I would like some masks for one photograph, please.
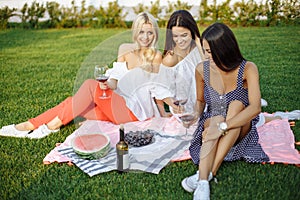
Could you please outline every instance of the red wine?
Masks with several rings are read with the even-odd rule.
[[[194,116],[191,114],[187,114],[179,117],[183,124],[188,125],[186,126],[190,126],[192,124],[190,123],[194,121]]]
[[[100,82],[104,82],[108,80],[108,77],[104,76],[100,77],[97,77],[96,80]]]
[[[187,103],[187,99],[182,99],[184,100],[178,100],[174,101],[174,103],[176,106],[183,105]]]

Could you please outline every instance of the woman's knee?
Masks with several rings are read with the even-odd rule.
[[[92,79],[87,79],[87,81],[86,79],[82,85],[85,86],[92,86],[97,85],[98,82],[96,80]]]
[[[89,79],[85,80],[79,89],[79,91],[94,91],[97,87],[99,82],[95,81],[97,80],[92,79]]]
[[[243,103],[240,101],[237,100],[233,101],[229,104],[227,114],[227,118],[231,118],[241,112],[245,107]]]

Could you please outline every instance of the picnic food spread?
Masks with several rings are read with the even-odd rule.
[[[91,133],[93,134],[88,134],[80,135],[76,136],[72,141],[72,146],[74,150],[81,158],[88,159],[98,159],[103,157],[106,156],[110,149],[110,139],[106,134],[100,133]]]
[[[148,129],[144,131],[129,131],[125,136],[125,140],[128,144],[133,146],[135,147],[139,147],[147,145],[152,142],[153,137],[155,133],[155,131]]]

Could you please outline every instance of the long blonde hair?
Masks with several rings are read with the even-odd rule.
[[[143,13],[138,14],[132,25],[132,38],[134,43],[137,43],[137,38],[144,24],[151,24],[154,30],[154,38],[148,49],[144,51],[142,56],[143,66],[148,67],[146,66],[152,65],[152,62],[155,57],[157,44],[158,40],[159,32],[157,21],[151,14],[146,12],[141,12]]]

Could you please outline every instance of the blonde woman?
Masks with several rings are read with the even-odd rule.
[[[153,100],[150,84],[148,84],[158,71],[162,58],[161,53],[155,49],[158,39],[158,26],[156,21],[153,16],[148,13],[140,13],[136,18],[132,26],[133,39],[133,43],[127,43],[120,45],[119,49],[117,62],[114,63],[108,81],[104,83],[100,83],[95,80],[89,79],[84,82],[75,95],[66,99],[58,105],[50,109],[36,117],[15,125],[4,126],[0,131],[0,135],[15,137],[42,138],[54,132],[57,132],[62,125],[66,125],[76,117],[80,116],[87,119],[109,121],[118,124],[132,121],[145,120],[158,114],[157,108]],[[110,98],[104,99],[99,98],[102,94],[101,88],[106,90]],[[131,77],[138,77],[141,79],[135,80]]]

